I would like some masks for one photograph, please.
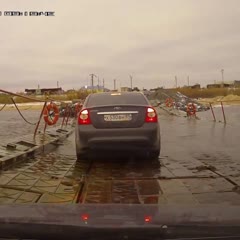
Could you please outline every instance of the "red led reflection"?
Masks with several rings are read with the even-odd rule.
[[[152,221],[152,217],[150,216],[145,216],[145,219],[144,219],[146,223],[148,223]]]
[[[89,219],[89,215],[87,214],[83,214],[82,216],[82,220],[85,221],[87,221]]]

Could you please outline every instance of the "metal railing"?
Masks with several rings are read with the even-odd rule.
[[[239,102],[240,104],[240,100],[217,100],[219,101],[214,101],[210,102],[206,101],[202,101],[200,102],[205,102],[209,104],[212,114],[213,118],[213,119],[216,123],[216,118],[213,108],[213,104],[218,103],[220,103],[222,112],[223,118],[225,124],[227,123],[226,118],[224,107],[224,104],[222,103],[233,102]]]

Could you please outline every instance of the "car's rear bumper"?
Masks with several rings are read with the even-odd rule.
[[[159,125],[155,123],[145,123],[142,127],[138,128],[126,128],[104,129],[97,129],[90,125],[84,125],[86,126],[78,125],[76,128],[76,140],[77,148],[81,151],[90,149],[95,150],[121,150],[125,151],[148,150],[160,150],[160,134]]]

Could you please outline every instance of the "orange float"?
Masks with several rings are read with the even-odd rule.
[[[58,122],[59,116],[59,110],[56,104],[52,103],[48,104],[45,108],[43,113],[44,119],[44,120],[48,125],[52,125],[56,124],[57,120]],[[53,118],[52,119],[52,114],[51,112],[55,113],[53,114]]]
[[[173,107],[174,101],[172,98],[167,98],[165,102],[166,106],[169,107]]]
[[[188,102],[186,111],[188,116],[196,115],[196,107],[193,103],[189,103]]]

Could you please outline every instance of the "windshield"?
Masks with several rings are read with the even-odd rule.
[[[45,233],[54,238],[54,233],[61,232],[61,228],[70,227],[69,233],[90,233],[86,238],[97,238],[123,235],[124,239],[149,237],[148,233],[173,233],[165,238],[180,237],[220,237],[216,235],[203,235],[209,231],[220,235],[231,232],[231,227],[240,227],[240,152],[239,148],[240,130],[240,86],[239,55],[240,51],[238,26],[240,22],[240,0],[213,0],[209,1],[179,0],[168,1],[156,0],[143,1],[111,0],[70,0],[34,1],[22,0],[20,5],[18,0],[0,0],[0,71],[1,75],[0,84],[0,239],[8,237],[39,239]],[[179,226],[184,226],[183,236],[178,231],[174,233]],[[216,230],[204,228],[214,226]]]

